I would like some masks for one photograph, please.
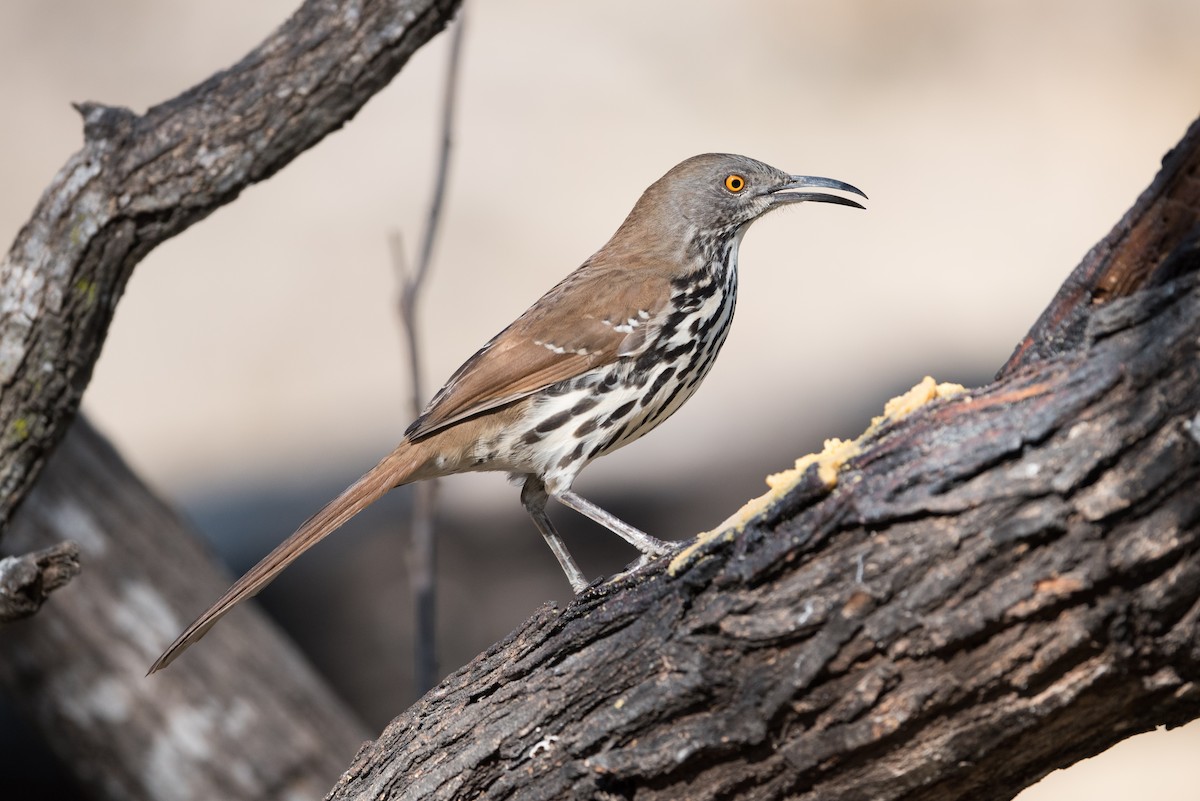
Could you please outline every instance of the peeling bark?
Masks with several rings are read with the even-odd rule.
[[[117,302],[135,265],[153,248],[232,200],[247,186],[267,178],[346,122],[404,66],[411,54],[448,24],[458,0],[308,0],[287,22],[237,64],[142,115],[93,103],[76,105],[84,119],[85,144],[56,175],[0,265],[0,531],[4,528],[72,419],[101,348]]]
[[[803,466],[796,479],[720,531],[630,577],[592,588],[563,610],[547,607],[394,720],[342,777],[330,799],[879,799],[1007,799],[1043,776],[1139,732],[1200,717],[1200,262],[1195,244],[1200,227],[1199,122],[1165,161],[1163,172],[1111,235],[1087,256],[994,383],[922,406]]]

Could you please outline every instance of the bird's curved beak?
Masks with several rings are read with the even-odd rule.
[[[848,193],[856,194],[866,199],[866,194],[852,185],[841,181],[822,177],[791,175],[786,183],[768,190],[772,204],[777,205],[810,201],[830,203],[864,209],[865,207],[856,201],[840,196],[819,192],[791,191],[816,187],[833,189]]]

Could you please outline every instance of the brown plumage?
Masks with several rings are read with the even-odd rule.
[[[150,668],[151,673],[166,666],[238,602],[257,593],[297,557],[392,488],[426,478],[479,470],[504,471],[524,479],[521,499],[578,592],[588,584],[551,525],[544,508],[549,496],[601,523],[636,546],[647,557],[663,554],[669,547],[571,492],[571,482],[587,463],[640,437],[668,417],[694,392],[716,357],[732,319],[736,290],[738,244],[750,223],[771,209],[805,200],[863,207],[841,196],[798,190],[822,186],[866,196],[851,185],[829,179],[789,175],[753,159],[727,154],[706,154],[681,163],[648,188],[608,243],[469,359],[444,385],[393,452],[315,515],[246,574],[177,638]]]

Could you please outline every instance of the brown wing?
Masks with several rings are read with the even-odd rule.
[[[661,324],[661,313],[670,295],[670,282],[661,271],[650,268],[611,268],[589,263],[567,277],[461,366],[406,432],[410,439],[418,439],[462,420],[508,404],[558,382],[603,365],[638,349],[622,345],[647,342],[647,330]]]

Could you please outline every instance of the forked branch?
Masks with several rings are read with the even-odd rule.
[[[347,121],[401,69],[411,55],[449,22],[459,0],[307,0],[290,19],[236,65],[140,115],[129,110],[88,103],[77,106],[84,118],[85,144],[56,175],[0,265],[0,479],[0,531],[4,528],[73,418],[101,348],[114,308],[135,265],[153,248],[237,197],[247,186],[266,179]]]

